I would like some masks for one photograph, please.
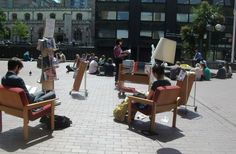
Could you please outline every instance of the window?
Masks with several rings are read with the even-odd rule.
[[[188,14],[181,13],[177,13],[177,22],[188,22]]]
[[[18,14],[14,13],[12,15],[12,20],[17,20],[17,15]]]
[[[140,37],[148,37],[152,38],[152,31],[149,31],[143,30],[141,31],[140,32]]]
[[[43,19],[43,14],[42,13],[38,13],[37,16],[37,20],[42,21]]]
[[[230,0],[225,0],[225,6],[232,6],[233,4],[232,5]]]
[[[129,2],[129,0],[116,0],[119,2]]]
[[[153,21],[165,21],[165,13],[159,13],[155,12],[154,14],[153,12]]]
[[[154,2],[161,3],[165,3],[167,1],[165,0],[154,0]]]
[[[189,4],[189,0],[177,0],[177,4]]]
[[[75,29],[74,34],[74,40],[78,41],[82,41],[82,31],[79,29]]]
[[[152,3],[154,1],[152,0],[141,0],[142,3]]]
[[[101,11],[99,15],[100,19],[107,20],[116,20],[116,12],[114,11]]]
[[[82,20],[82,14],[81,13],[77,13],[76,16],[76,20]]]
[[[116,38],[116,31],[115,30],[107,29],[100,29],[98,32],[98,37],[101,38]]]
[[[24,18],[27,22],[28,21],[30,20],[30,15],[31,14],[28,13],[24,14]]]
[[[129,20],[129,12],[125,11],[118,11],[117,14],[117,20]]]
[[[128,38],[128,30],[125,30],[117,29],[117,38]]]
[[[51,13],[50,16],[50,18],[55,19],[56,17],[57,16],[53,13]]]
[[[189,22],[193,22],[194,18],[194,14],[189,14]]]
[[[152,38],[155,39],[161,39],[159,38],[164,37],[164,31],[153,31],[153,35]]]
[[[224,5],[224,0],[213,0],[213,4],[216,5]]]
[[[152,12],[141,12],[141,21],[152,21]]]
[[[190,4],[200,4],[201,2],[201,0],[190,0]]]

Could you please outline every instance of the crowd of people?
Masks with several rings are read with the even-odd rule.
[[[67,73],[76,71],[78,69],[81,62],[84,61],[88,62],[88,73],[93,75],[104,76],[113,76],[115,71],[115,66],[114,66],[112,58],[106,58],[105,54],[100,57],[97,56],[93,53],[89,54],[85,54],[85,53],[81,56],[78,54],[77,53],[74,61],[73,66],[68,65],[66,66],[67,70]]]

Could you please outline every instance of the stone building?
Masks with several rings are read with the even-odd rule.
[[[0,4],[3,8],[7,21],[6,25],[10,35],[8,39],[13,42],[17,41],[12,32],[12,28],[15,22],[19,21],[27,24],[30,37],[27,41],[29,42],[36,43],[38,39],[42,38],[44,30],[45,18],[53,18],[56,20],[55,29],[55,35],[54,35],[56,42],[65,43],[69,43],[73,42],[82,46],[85,45],[93,45],[94,39],[93,41],[94,35],[94,13],[91,8],[63,7],[51,0],[46,0],[42,1],[32,0],[23,1],[19,0],[12,0],[8,1],[4,0],[0,0]],[[25,7],[20,7],[25,5]]]

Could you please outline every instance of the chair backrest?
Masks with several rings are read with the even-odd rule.
[[[0,105],[1,105],[13,108],[19,109],[23,109],[23,105],[24,106],[28,104],[28,100],[26,95],[23,89],[21,88],[5,87],[1,85],[0,86]]]
[[[178,86],[162,86],[157,88],[154,94],[153,101],[157,103],[158,107],[160,105],[164,105],[175,104],[178,97],[179,97],[180,91],[180,87]]]
[[[179,105],[186,105],[188,101],[189,96],[194,82],[195,80],[195,73],[187,73],[187,74],[184,79],[183,81],[177,81],[176,85],[180,87],[181,88],[180,93],[180,101]]]

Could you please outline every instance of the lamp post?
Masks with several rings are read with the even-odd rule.
[[[32,35],[33,31],[33,27],[30,28],[31,34],[31,43],[32,45],[32,41],[33,33]]]
[[[234,17],[233,31],[232,44],[231,59],[231,63],[235,62],[234,61],[235,50],[235,46],[236,40],[235,41],[236,29],[236,0],[234,2],[234,13],[233,11]]]
[[[208,43],[208,50],[212,49],[211,48],[211,36],[212,32],[216,31],[221,32],[225,30],[225,26],[220,24],[217,24],[214,26],[210,24],[207,24],[206,28],[209,32],[209,35],[208,40],[209,38]],[[215,59],[216,55],[216,51],[214,51],[213,56],[213,62]]]

